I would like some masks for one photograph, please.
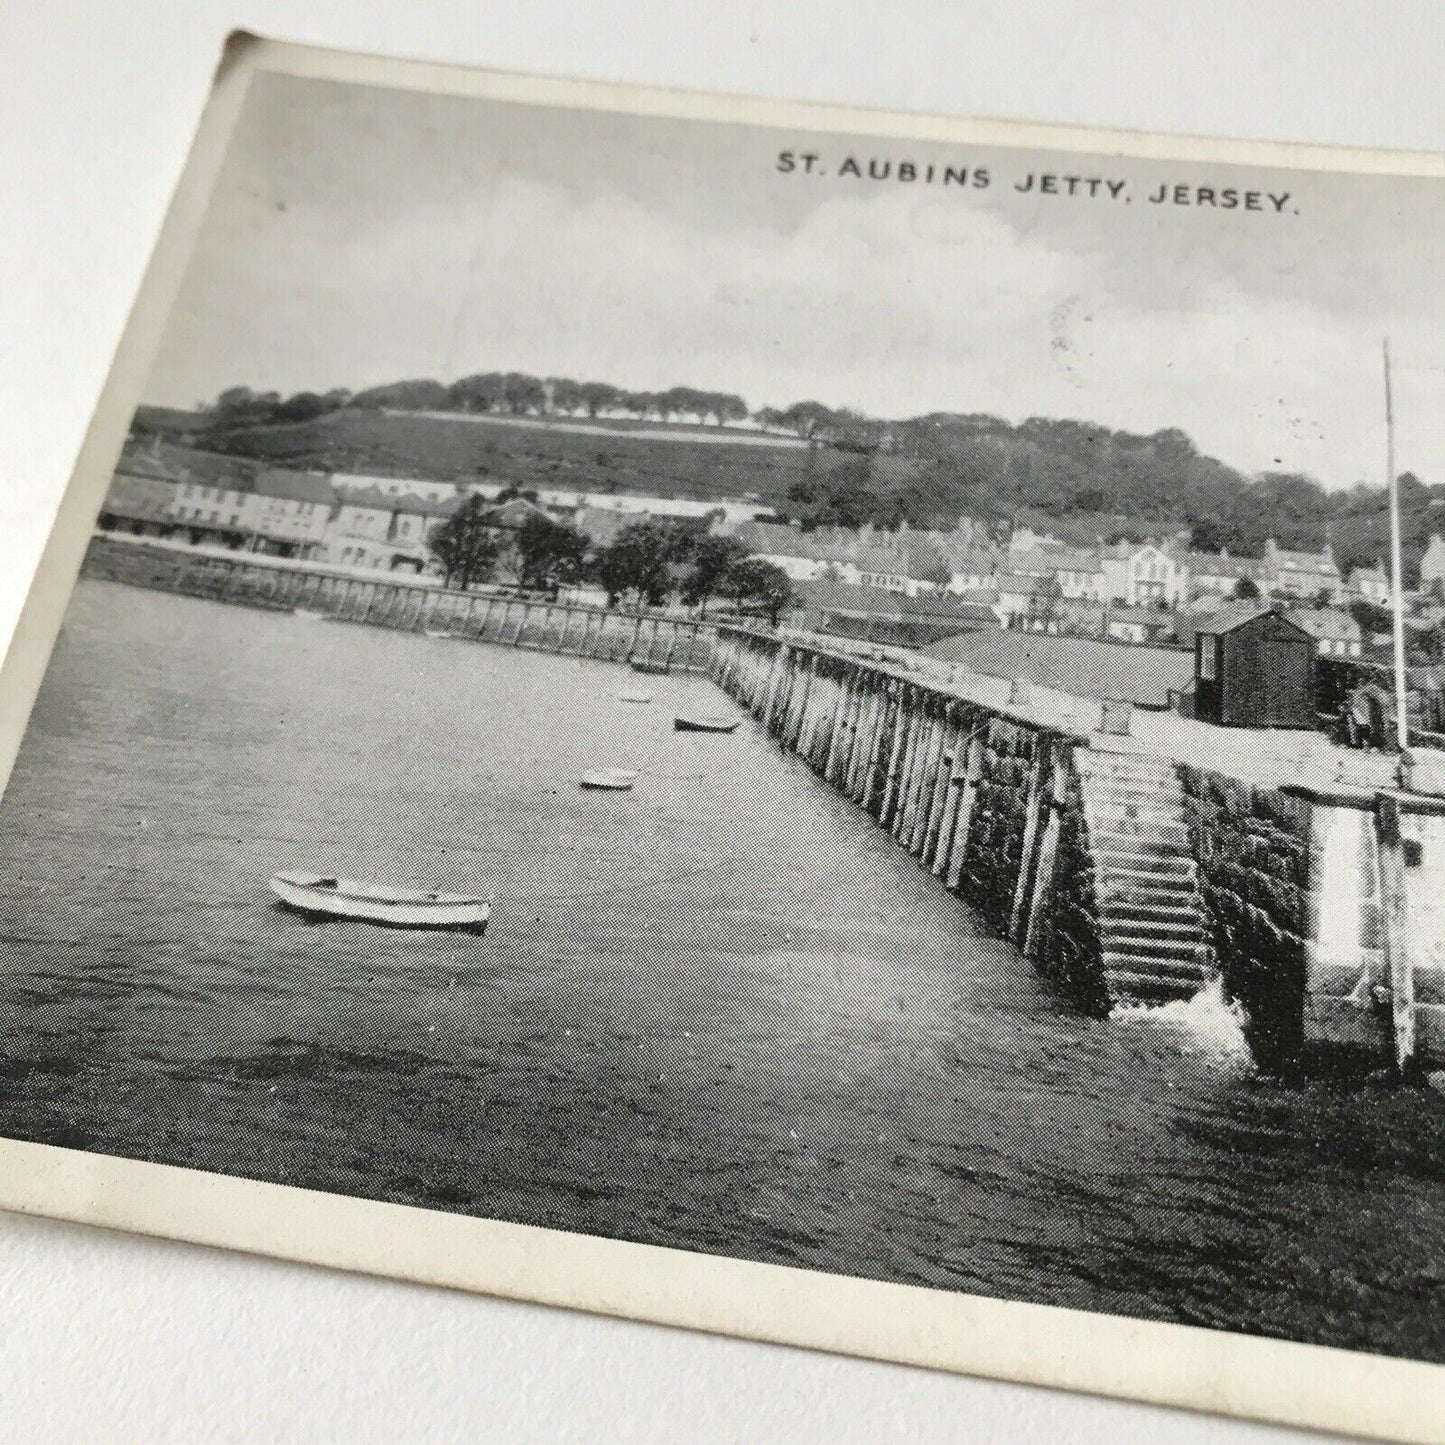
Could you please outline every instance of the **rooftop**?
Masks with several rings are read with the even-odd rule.
[[[330,506],[336,498],[329,475],[276,468],[267,468],[256,477],[253,488],[258,495],[278,499]]]

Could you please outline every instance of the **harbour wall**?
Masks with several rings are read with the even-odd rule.
[[[1262,787],[1131,747],[1119,740],[1050,726],[1018,711],[968,700],[895,667],[809,643],[722,626],[713,651],[710,674],[780,742],[870,814],[998,934],[1013,940],[1060,996],[1099,1017],[1119,1003],[1188,998],[1215,980],[1244,1016],[1246,1037],[1261,1070],[1297,1073],[1313,1045],[1364,1045],[1374,1068],[1392,1062],[1403,1070],[1445,1055],[1445,800],[1390,798],[1363,790]]]
[[[632,613],[582,605],[453,590],[423,583],[364,577],[287,562],[284,566],[260,557],[193,552],[97,535],[90,542],[81,575],[223,602],[347,622],[683,671],[701,671],[707,667],[716,630],[711,623],[657,613]]]
[[[802,757],[822,778],[854,800],[951,890],[971,905],[995,932],[1012,940],[1055,988],[1088,1013],[1108,1013],[1088,828],[1074,753],[1083,740],[940,691],[875,663],[722,626],[709,668],[714,679],[767,728],[784,748]]]

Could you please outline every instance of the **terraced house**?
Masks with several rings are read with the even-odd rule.
[[[329,476],[318,473],[306,473],[268,467],[257,476],[241,519],[253,537],[252,548],[279,556],[306,559],[314,558],[325,546],[335,495]]]

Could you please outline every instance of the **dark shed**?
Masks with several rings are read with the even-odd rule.
[[[1314,639],[1278,611],[1253,607],[1226,607],[1198,623],[1195,645],[1194,715],[1201,720],[1229,726],[1254,727],[1312,728],[1316,725],[1313,698]]]

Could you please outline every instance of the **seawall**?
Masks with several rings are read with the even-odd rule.
[[[708,666],[715,630],[710,623],[652,613],[632,613],[582,605],[467,592],[414,582],[352,576],[338,571],[241,555],[227,556],[152,545],[97,535],[88,548],[81,575],[223,602],[348,622],[682,671],[701,671]]]
[[[1445,1053],[1445,817],[1445,800],[1344,789],[1323,793],[1287,784],[1265,788],[1179,762],[1123,739],[1055,728],[1012,709],[985,706],[889,665],[808,643],[722,626],[709,672],[788,749],[863,808],[1001,936],[1011,939],[1060,995],[1090,1014],[1103,1015],[1119,1002],[1187,999],[1216,981],[1244,1013],[1246,1037],[1262,1070],[1296,1073],[1312,1045],[1364,1044],[1375,1068],[1391,1062],[1403,1072]]]

